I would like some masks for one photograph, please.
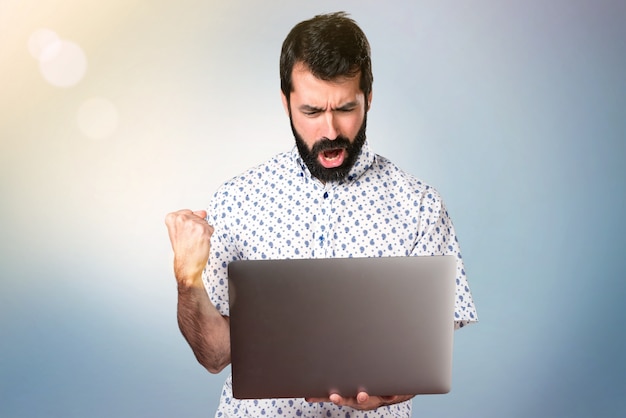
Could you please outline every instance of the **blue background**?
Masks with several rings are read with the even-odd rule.
[[[0,391],[0,417],[124,417],[213,416],[225,374],[212,376],[198,365],[176,326],[176,290],[171,268],[171,252],[163,220],[166,213],[182,207],[203,208],[220,182],[292,145],[292,137],[279,99],[278,56],[283,38],[295,23],[321,12],[348,10],[366,32],[373,48],[374,96],[367,134],[373,149],[440,189],[459,234],[480,323],[456,333],[453,390],[449,395],[417,397],[413,416],[528,417],[616,417],[626,415],[626,348],[622,328],[626,287],[622,268],[625,247],[626,67],[626,2],[614,0],[478,1],[320,1],[304,4],[291,1],[156,1],[0,0]],[[45,82],[28,50],[29,35],[45,27],[83,47],[89,64],[84,78],[72,88],[58,88]],[[113,135],[97,140],[87,138],[76,125],[76,112],[82,102],[96,95],[114,103],[120,118]]]

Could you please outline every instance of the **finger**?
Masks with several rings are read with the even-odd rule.
[[[370,398],[368,394],[365,392],[359,392],[356,397],[357,403],[362,404],[368,402],[369,398]]]
[[[199,211],[194,211],[193,214],[197,216],[202,218],[206,218],[207,217],[207,213],[206,210],[197,210]]]
[[[327,398],[305,398],[305,401],[309,403],[318,403],[323,402],[321,403],[327,402],[331,402],[330,398],[326,397]]]
[[[190,221],[202,221],[206,223],[207,212],[204,210],[192,211],[188,209],[185,209],[173,212],[167,214],[165,218],[165,222],[168,229],[174,229],[177,225],[181,225]]]
[[[179,210],[174,212],[168,213],[165,218],[165,222],[168,232],[169,239],[173,249],[175,249],[174,244],[176,235],[176,231],[177,227],[176,226],[182,216],[192,213],[190,210],[182,209],[184,210]]]
[[[391,396],[382,396],[380,397],[383,402],[386,403],[392,403],[397,399],[399,398],[399,395],[393,395]]]
[[[167,214],[165,218],[165,224],[166,224],[168,228],[170,228],[171,224],[172,226],[176,217],[176,212],[171,212]]]
[[[170,242],[172,246],[173,249],[174,247],[175,224],[178,216],[178,212],[172,212],[167,214],[165,218],[165,222],[167,229]]]
[[[205,210],[193,211],[186,209],[173,212],[166,215],[165,221],[168,231],[170,241],[175,252],[180,243],[190,242],[189,238],[194,237],[193,240],[210,238],[213,232],[213,227],[209,225],[206,219],[207,212]]]
[[[181,215],[185,215],[193,213],[191,210],[187,209],[184,209],[180,210],[168,213],[165,218],[165,222],[168,227],[174,224],[177,218],[178,219]]]

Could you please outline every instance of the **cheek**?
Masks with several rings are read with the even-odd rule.
[[[358,132],[361,127],[363,120],[363,114],[360,114],[347,118],[341,122],[341,131],[343,135],[350,138],[350,139],[354,139]]]
[[[319,135],[320,130],[318,125],[314,119],[303,119],[298,121],[294,119],[293,123],[295,128],[298,133],[307,144],[310,145],[316,142],[320,138]]]

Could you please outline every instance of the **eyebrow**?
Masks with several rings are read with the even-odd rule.
[[[302,112],[307,113],[320,112],[324,110],[324,109],[310,105],[305,105],[301,105],[298,109]]]
[[[303,112],[320,112],[326,110],[323,108],[314,106],[306,104],[299,106],[299,110]],[[352,109],[358,106],[358,102],[356,101],[352,101],[344,104],[332,110],[339,110],[339,111]]]

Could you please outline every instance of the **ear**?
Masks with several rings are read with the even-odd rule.
[[[371,90],[367,98],[367,110],[369,111],[370,107],[371,109],[372,96],[373,92]]]
[[[287,98],[281,89],[280,95],[281,93],[281,98],[284,109],[288,117],[289,115],[289,104]]]

